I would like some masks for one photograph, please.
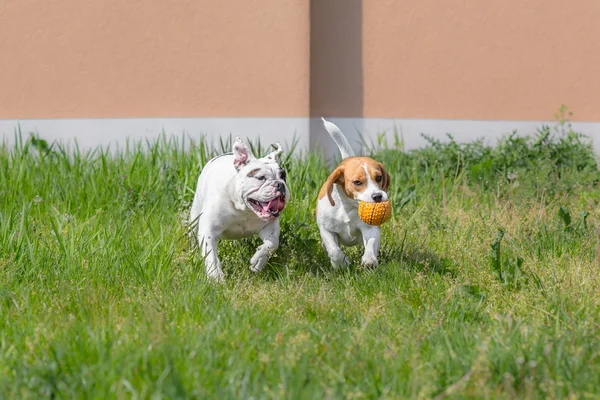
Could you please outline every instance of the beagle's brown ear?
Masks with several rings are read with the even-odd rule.
[[[332,197],[333,185],[336,183],[342,185],[344,184],[344,166],[338,166],[330,175],[325,183],[325,187],[327,191],[327,195],[330,203],[334,207],[335,203]]]
[[[381,172],[383,176],[382,180],[381,187],[382,190],[387,192],[390,186],[391,180],[391,179],[389,174],[382,163],[379,163],[379,165]]]

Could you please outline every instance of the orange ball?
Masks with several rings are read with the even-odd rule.
[[[367,224],[375,226],[378,226],[386,222],[390,219],[392,213],[391,204],[389,200],[384,202],[374,203],[360,202],[358,209],[358,214],[361,220]]]

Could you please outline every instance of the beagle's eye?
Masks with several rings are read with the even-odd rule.
[[[354,182],[353,180],[353,184],[356,186],[361,186],[362,184],[363,183],[359,180],[355,180]]]
[[[377,183],[378,181],[378,183],[382,181],[382,177],[383,176],[379,175],[378,176],[377,175],[375,179]]]

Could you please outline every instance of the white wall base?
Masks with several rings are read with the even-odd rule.
[[[14,134],[19,125],[26,138],[32,131],[49,141],[59,141],[66,144],[73,144],[75,137],[80,148],[86,150],[100,145],[115,148],[123,148],[127,139],[134,140],[156,139],[164,132],[169,135],[180,136],[184,134],[198,140],[204,135],[211,141],[218,143],[219,136],[238,136],[254,140],[259,138],[265,146],[279,140],[285,148],[292,144],[295,136],[298,141],[298,150],[305,151],[309,149],[323,151],[329,156],[337,154],[337,149],[322,126],[320,118],[130,118],[126,119],[68,119],[0,120],[0,139],[10,144],[14,142]],[[533,134],[544,124],[555,126],[554,121],[487,121],[377,118],[327,118],[339,126],[358,151],[362,139],[366,144],[377,143],[377,139],[382,133],[390,145],[394,145],[394,130],[403,138],[405,150],[417,148],[427,143],[419,134],[424,133],[446,141],[446,133],[452,134],[457,141],[462,142],[484,137],[487,143],[494,144],[498,138],[515,130],[522,134]],[[573,122],[572,126],[574,130],[584,133],[593,140],[596,150],[600,153],[600,122]]]
[[[482,137],[487,144],[495,144],[497,140],[515,130],[522,135],[532,135],[545,124],[552,128],[558,125],[555,121],[490,121],[452,120],[385,118],[326,118],[338,125],[348,138],[351,144],[357,148],[362,141],[369,144],[378,142],[378,136],[383,136],[389,145],[394,145],[395,131],[403,139],[405,151],[421,147],[427,144],[421,135],[423,133],[443,141],[448,141],[447,133],[451,134],[457,142],[463,143]],[[572,129],[585,134],[592,140],[597,153],[600,153],[600,122],[571,122]],[[323,130],[319,119],[319,123],[311,122],[311,128],[318,125],[319,131],[312,130],[315,139],[325,143],[327,133]]]
[[[261,143],[266,146],[278,141],[286,148],[292,145],[295,137],[298,141],[298,148],[305,150],[309,147],[308,134],[308,118],[134,118],[114,119],[106,118],[104,119],[46,119],[0,120],[0,141],[5,139],[9,144],[14,142],[15,131],[20,127],[24,140],[33,132],[49,142],[56,141],[72,145],[76,139],[79,148],[83,150],[110,145],[112,149],[125,147],[126,141],[153,140],[159,137],[164,133],[178,137],[187,136],[197,141],[204,136],[211,142],[218,144],[220,137],[239,136],[244,139],[256,140],[260,138]]]

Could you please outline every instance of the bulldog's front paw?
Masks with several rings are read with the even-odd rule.
[[[365,268],[374,268],[378,265],[378,261],[376,256],[372,255],[364,255],[361,259],[361,266]]]
[[[264,268],[267,262],[269,256],[269,252],[261,246],[260,246],[250,261],[250,270],[255,273],[261,272]]]
[[[224,274],[220,266],[219,266],[213,265],[215,266],[211,266],[207,267],[206,271],[208,278],[216,282],[220,283],[224,282],[225,278]]]

